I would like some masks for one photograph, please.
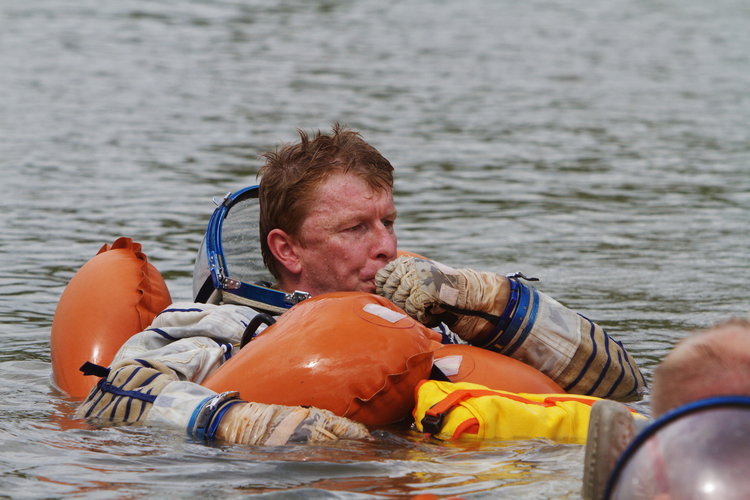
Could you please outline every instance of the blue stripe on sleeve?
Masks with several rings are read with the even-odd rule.
[[[178,339],[168,334],[164,331],[158,328],[152,328],[147,330],[147,331],[151,331],[156,333],[158,334],[164,338],[171,341],[175,341],[178,340]]]
[[[609,351],[609,342],[606,342],[606,338],[608,338],[605,333],[605,350],[607,361],[601,371],[597,380],[596,381],[587,393],[587,395],[593,394],[601,383],[606,375],[612,362],[612,358]]]
[[[622,381],[624,377],[625,373],[625,368],[623,364],[623,356],[621,351],[618,351],[617,356],[618,365],[620,366],[620,374],[616,381],[613,384],[611,388],[608,393],[603,398],[609,398],[615,391]]]
[[[158,313],[156,317],[158,317],[163,314],[167,313],[178,312],[204,312],[205,310],[201,308],[168,308]]]
[[[585,320],[591,325],[589,333],[592,343],[592,351],[589,357],[582,368],[579,372],[578,376],[569,384],[563,389],[567,392],[572,388],[579,383],[589,369],[593,361],[596,357],[598,347],[595,341],[595,326],[593,322],[582,316],[581,317]]]

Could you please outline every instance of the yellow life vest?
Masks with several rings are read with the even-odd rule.
[[[413,414],[417,429],[443,440],[472,439],[521,439],[544,438],[571,443],[585,443],[588,427],[591,405],[602,398],[565,394],[540,394],[518,393],[490,389],[481,385],[463,382],[453,383],[426,379],[418,385],[416,390],[417,402]]]

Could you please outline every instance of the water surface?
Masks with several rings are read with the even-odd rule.
[[[123,235],[141,242],[177,300],[190,298],[192,263],[216,197],[254,182],[262,153],[295,138],[295,129],[326,129],[336,119],[357,129],[395,164],[400,246],[458,266],[540,276],[541,289],[602,324],[631,350],[649,379],[657,361],[685,334],[750,309],[747,224],[750,210],[750,55],[750,9],[744,1],[603,1],[589,6],[565,0],[444,2],[240,1],[182,2],[129,0],[113,3],[55,0],[9,0],[0,5],[0,196],[4,215],[0,222],[0,351],[1,487],[11,497],[226,497],[377,498],[429,493],[477,498],[578,498],[583,454],[580,446],[539,441],[443,444],[404,432],[382,431],[376,444],[354,443],[284,448],[212,447],[141,428],[93,430],[68,419],[74,403],[50,389],[49,331],[57,300],[70,277],[101,245]],[[648,397],[634,407],[647,413]]]

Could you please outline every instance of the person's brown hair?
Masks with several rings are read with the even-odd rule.
[[[683,340],[673,349],[655,369],[651,397],[651,407],[653,416],[657,417],[672,409],[703,398],[724,395],[743,395],[750,396],[750,320],[743,318],[732,318]]]
[[[276,279],[280,278],[279,264],[268,247],[267,238],[271,230],[278,228],[293,236],[297,235],[300,228],[317,196],[318,187],[333,173],[351,173],[361,178],[374,190],[391,190],[393,186],[393,166],[375,148],[362,139],[359,133],[335,123],[329,136],[318,131],[312,139],[302,130],[298,130],[300,142],[293,144],[284,144],[274,152],[264,153],[265,163],[257,173],[261,177],[259,191],[260,217],[259,229],[262,255],[266,266]]]

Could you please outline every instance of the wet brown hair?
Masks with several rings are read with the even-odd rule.
[[[312,139],[302,130],[298,130],[301,142],[281,145],[276,151],[264,154],[265,162],[258,174],[261,178],[259,190],[260,216],[259,228],[262,256],[266,266],[276,279],[280,279],[280,266],[268,247],[267,238],[271,230],[278,228],[290,235],[296,236],[312,205],[316,202],[318,187],[333,173],[350,173],[362,178],[374,191],[393,190],[393,166],[375,148],[362,139],[359,133],[335,123],[329,136],[318,131]]]

